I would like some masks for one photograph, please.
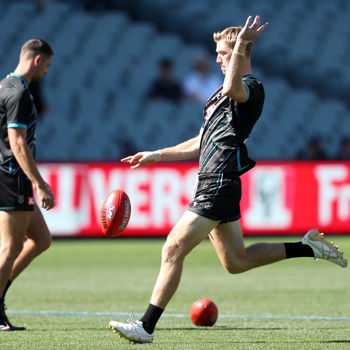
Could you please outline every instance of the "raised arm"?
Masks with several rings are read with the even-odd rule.
[[[151,152],[140,152],[134,155],[126,157],[121,160],[123,163],[127,163],[132,164],[132,168],[138,168],[142,166],[149,165],[155,163],[159,161],[171,161],[184,160],[198,158],[199,156],[200,134],[194,138],[179,144],[175,146]]]
[[[249,16],[244,26],[241,30],[237,37],[227,69],[223,85],[223,94],[233,99],[238,102],[243,102],[247,100],[248,96],[248,92],[242,80],[243,74],[251,74],[250,57],[247,57],[245,52],[246,46],[257,38],[268,25],[268,22],[260,26],[260,17],[256,16],[253,23],[250,25],[253,16]]]

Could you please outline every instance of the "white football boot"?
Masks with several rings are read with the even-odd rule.
[[[154,332],[151,334],[147,333],[142,326],[142,321],[134,321],[130,323],[124,323],[113,321],[109,321],[109,327],[113,329],[114,333],[116,333],[120,336],[134,343],[152,343],[154,339]]]
[[[328,241],[324,236],[323,233],[319,233],[318,229],[312,229],[306,233],[301,242],[306,245],[310,246],[314,252],[314,256],[315,260],[319,259],[323,259],[328,260],[342,267],[347,267],[347,260],[343,258],[343,253],[339,251],[337,246],[334,246],[333,242]]]

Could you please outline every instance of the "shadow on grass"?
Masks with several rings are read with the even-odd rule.
[[[230,331],[245,330],[243,331],[250,330],[285,330],[289,328],[285,328],[273,327],[269,328],[249,327],[240,328],[236,327],[196,327],[198,328],[190,327],[180,327],[176,328],[176,327],[169,328],[165,328],[161,327],[163,328],[158,328],[155,330],[160,331],[178,330],[181,331],[185,330],[188,331],[207,331],[205,332],[212,331],[226,331],[224,330]]]
[[[327,341],[320,341],[320,343],[350,343],[350,340],[329,340]]]
[[[163,331],[176,330],[180,331],[184,330],[189,331],[226,331],[224,330],[233,331],[250,331],[248,330],[257,331],[268,331],[291,330],[305,330],[305,328],[301,328],[279,327],[234,327],[218,326],[210,327],[201,326],[197,327],[170,327],[166,328],[164,327],[156,328],[157,331]],[[319,329],[325,330],[344,329],[348,329],[348,327],[316,327],[318,328],[314,328],[315,330],[321,330]],[[312,330],[313,328],[307,328],[309,329],[307,330]]]
[[[107,327],[93,327],[75,328],[71,327],[71,328],[58,328],[53,327],[47,328],[28,328],[23,332],[7,331],[6,334],[24,334],[38,332],[50,332],[54,331],[58,333],[65,332],[63,333],[82,332],[86,331],[99,332],[103,332],[105,331],[113,333],[113,331]],[[0,345],[0,350],[2,350],[1,347]],[[1,332],[4,333],[6,332]]]

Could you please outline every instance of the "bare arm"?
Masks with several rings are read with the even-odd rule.
[[[21,168],[33,184],[34,188],[38,195],[41,205],[45,209],[50,209],[54,207],[55,201],[54,196],[49,186],[43,179],[39,172],[32,154],[30,150],[26,141],[26,129],[16,128],[8,128],[8,132],[9,142],[12,152]]]
[[[149,165],[159,161],[172,161],[199,158],[200,138],[200,134],[198,136],[194,138],[184,142],[172,147],[162,149],[157,151],[151,152],[140,152],[136,154],[122,159],[122,162],[127,163],[134,164],[131,168],[137,168],[145,165]]]
[[[260,17],[256,16],[251,26],[250,22],[253,17],[249,16],[246,21],[245,25],[240,32],[237,38],[231,57],[225,77],[223,85],[223,94],[233,99],[238,102],[243,102],[247,100],[248,94],[246,87],[242,81],[244,64],[249,65],[250,68],[250,58],[244,56],[247,44],[252,41],[261,34],[261,32],[268,26],[268,22],[261,26],[260,25]]]
[[[172,147],[159,150],[159,152],[161,156],[161,160],[163,161],[167,161],[184,160],[198,158],[199,156],[199,145],[200,141],[199,134],[198,136],[194,138],[184,142]]]

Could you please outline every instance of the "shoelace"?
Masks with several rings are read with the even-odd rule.
[[[135,317],[132,306],[131,304],[130,306],[129,319],[128,317],[127,322],[132,324],[133,323],[135,322]]]

